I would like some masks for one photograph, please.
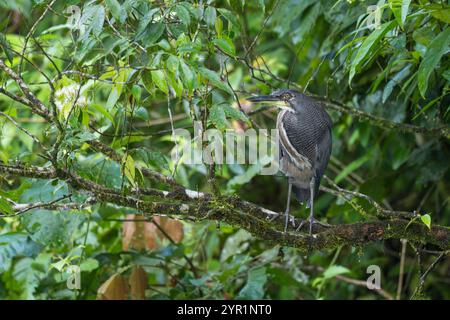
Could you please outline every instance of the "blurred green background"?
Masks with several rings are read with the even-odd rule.
[[[137,170],[131,173],[123,170],[135,163],[170,176],[176,166],[171,160],[171,112],[174,127],[192,129],[193,120],[201,121],[205,128],[244,130],[254,124],[264,128],[275,128],[276,110],[266,110],[250,115],[239,112],[255,109],[244,98],[254,93],[268,93],[275,88],[295,88],[396,123],[407,123],[426,128],[449,127],[449,83],[450,5],[441,1],[275,1],[147,1],[141,0],[69,1],[0,1],[0,58],[20,74],[39,99],[48,103],[52,93],[48,82],[53,83],[59,119],[67,125],[59,161],[75,172],[98,183],[126,190],[133,185],[149,185]],[[112,288],[121,293],[114,298],[179,299],[362,299],[411,298],[418,284],[419,276],[436,258],[436,248],[408,242],[404,244],[404,271],[400,272],[402,242],[396,239],[362,246],[346,246],[330,251],[303,253],[256,239],[247,232],[224,223],[159,220],[174,242],[168,240],[152,223],[132,220],[141,219],[137,211],[110,204],[96,204],[77,210],[31,210],[21,215],[0,218],[0,299],[90,299],[110,297]],[[387,208],[431,215],[431,224],[448,225],[450,220],[449,197],[449,135],[414,133],[391,130],[375,121],[361,121],[352,113],[339,113],[329,108],[334,123],[332,156],[326,174],[341,187],[367,194]],[[42,145],[52,148],[58,131],[22,105],[0,93],[0,110],[40,140],[40,146],[5,117],[0,116],[0,161],[6,164],[50,165],[42,155]],[[262,176],[250,165],[224,165],[215,167],[216,184],[221,194],[233,194],[279,213],[284,211],[287,187],[284,176]],[[71,192],[73,202],[83,203],[89,195],[70,188],[64,181],[25,178],[0,174],[0,210],[11,211],[11,203],[49,202]],[[316,200],[316,216],[331,224],[371,220],[375,209],[361,198],[347,201],[322,192]],[[414,298],[450,299],[450,260],[444,258],[427,277],[423,289]],[[178,163],[174,177],[181,185],[192,189],[211,193],[207,166]],[[85,142],[94,138],[128,155],[120,164],[91,149]],[[382,293],[368,290],[364,285],[368,265],[379,265],[382,273]],[[72,266],[81,267],[81,290],[70,290],[65,286]],[[4,72],[0,72],[1,88],[19,94],[17,86]],[[293,203],[294,215],[306,218],[307,210]],[[79,98],[74,112],[70,111],[76,94]],[[403,280],[398,293],[400,273]]]

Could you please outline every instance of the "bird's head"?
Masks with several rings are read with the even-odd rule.
[[[288,89],[280,89],[275,91],[268,95],[264,95],[247,98],[247,100],[254,102],[282,102],[279,104],[275,104],[275,106],[281,109],[287,109],[288,111],[295,112],[295,106],[294,101],[299,100],[303,97],[303,94],[297,91]]]

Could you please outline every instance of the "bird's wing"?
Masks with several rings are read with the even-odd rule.
[[[286,119],[290,119],[295,116],[289,113],[289,111],[283,111],[278,115],[277,126],[279,134],[279,140],[281,145],[280,152],[280,156],[283,156],[283,153],[287,153],[290,159],[295,165],[298,168],[302,170],[312,168],[312,163],[311,158],[308,158],[305,154],[301,152],[303,148],[299,148],[298,140],[294,138],[293,140],[291,137],[292,135],[289,129],[290,121]]]
[[[331,151],[332,144],[331,129],[331,120],[326,112],[323,109],[315,108],[301,114],[285,113],[280,123],[282,124],[280,132],[280,140],[284,146],[289,145],[300,155],[300,159],[306,159],[315,170],[315,175],[320,178],[323,174],[328,163]],[[284,134],[287,142],[282,139]]]
[[[317,193],[319,186],[321,178],[323,175],[327,166],[328,162],[330,158],[332,147],[332,141],[331,128],[328,128],[324,133],[323,137],[320,140],[317,146],[316,151],[316,157],[314,162],[315,172],[315,181],[316,193]]]

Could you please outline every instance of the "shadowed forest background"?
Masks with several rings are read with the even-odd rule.
[[[450,210],[449,206],[450,72],[450,6],[444,1],[405,0],[377,1],[258,0],[196,1],[99,0],[93,1],[0,0],[0,299],[450,299]],[[171,159],[173,129],[182,128],[193,131],[193,121],[200,121],[204,128],[231,129],[242,132],[249,128],[275,128],[277,111],[268,104],[251,105],[245,97],[288,87],[310,95],[323,103],[333,120],[333,152],[315,204],[315,217],[331,226],[314,228],[315,237],[291,227],[283,234],[283,219],[269,220],[276,213],[284,213],[287,190],[286,177],[258,175],[264,164],[192,165]],[[367,268],[373,264],[381,268],[381,290],[366,288]],[[291,212],[298,219],[306,219],[309,210],[292,201]],[[67,279],[79,275],[80,289],[68,288]]]

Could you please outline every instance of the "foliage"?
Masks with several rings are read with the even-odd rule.
[[[167,185],[147,178],[146,170],[174,177],[177,183],[192,190],[213,193],[216,197],[234,195],[278,212],[284,211],[286,188],[283,177],[258,175],[262,165],[191,165],[172,160],[172,128],[191,128],[195,119],[205,128],[244,130],[251,127],[274,128],[274,110],[253,110],[245,98],[256,92],[268,93],[274,88],[288,87],[305,90],[324,101],[333,119],[333,154],[326,174],[332,179],[322,183],[332,189],[338,186],[367,195],[388,209],[419,213],[411,224],[422,223],[429,227],[449,224],[449,155],[450,9],[447,3],[420,0],[342,1],[311,0],[219,1],[74,0],[68,1],[26,0],[18,2],[0,2],[0,60],[19,75],[53,118],[49,119],[16,97],[30,99],[6,70],[0,68],[0,164],[26,167],[37,166],[74,174],[106,188],[120,189],[125,197],[138,188],[167,189]],[[382,289],[394,298],[400,276],[405,278],[400,298],[410,298],[419,282],[419,275],[434,261],[438,248],[413,240],[407,243],[404,270],[400,266],[401,241],[396,239],[305,254],[296,249],[263,241],[232,225],[207,220],[175,222],[150,216],[163,212],[147,212],[94,197],[92,192],[50,174],[44,179],[0,171],[0,299],[73,299],[118,298],[177,299],[189,298],[276,299],[379,299],[387,296],[347,279],[366,280],[368,265],[380,265],[382,272]],[[320,194],[314,207],[320,219],[335,225],[375,219],[377,208],[365,198]],[[447,258],[428,274],[423,292],[427,298],[450,299]],[[75,265],[81,268],[81,290],[69,290],[66,284]],[[369,5],[379,5],[380,25],[370,26],[373,16],[368,14]],[[156,204],[177,205],[177,201],[150,194],[147,199]],[[296,217],[307,217],[307,209],[292,204]],[[100,141],[114,152],[101,150],[93,141]],[[38,205],[22,212],[24,203]],[[150,221],[123,221],[142,219],[143,212]]]

